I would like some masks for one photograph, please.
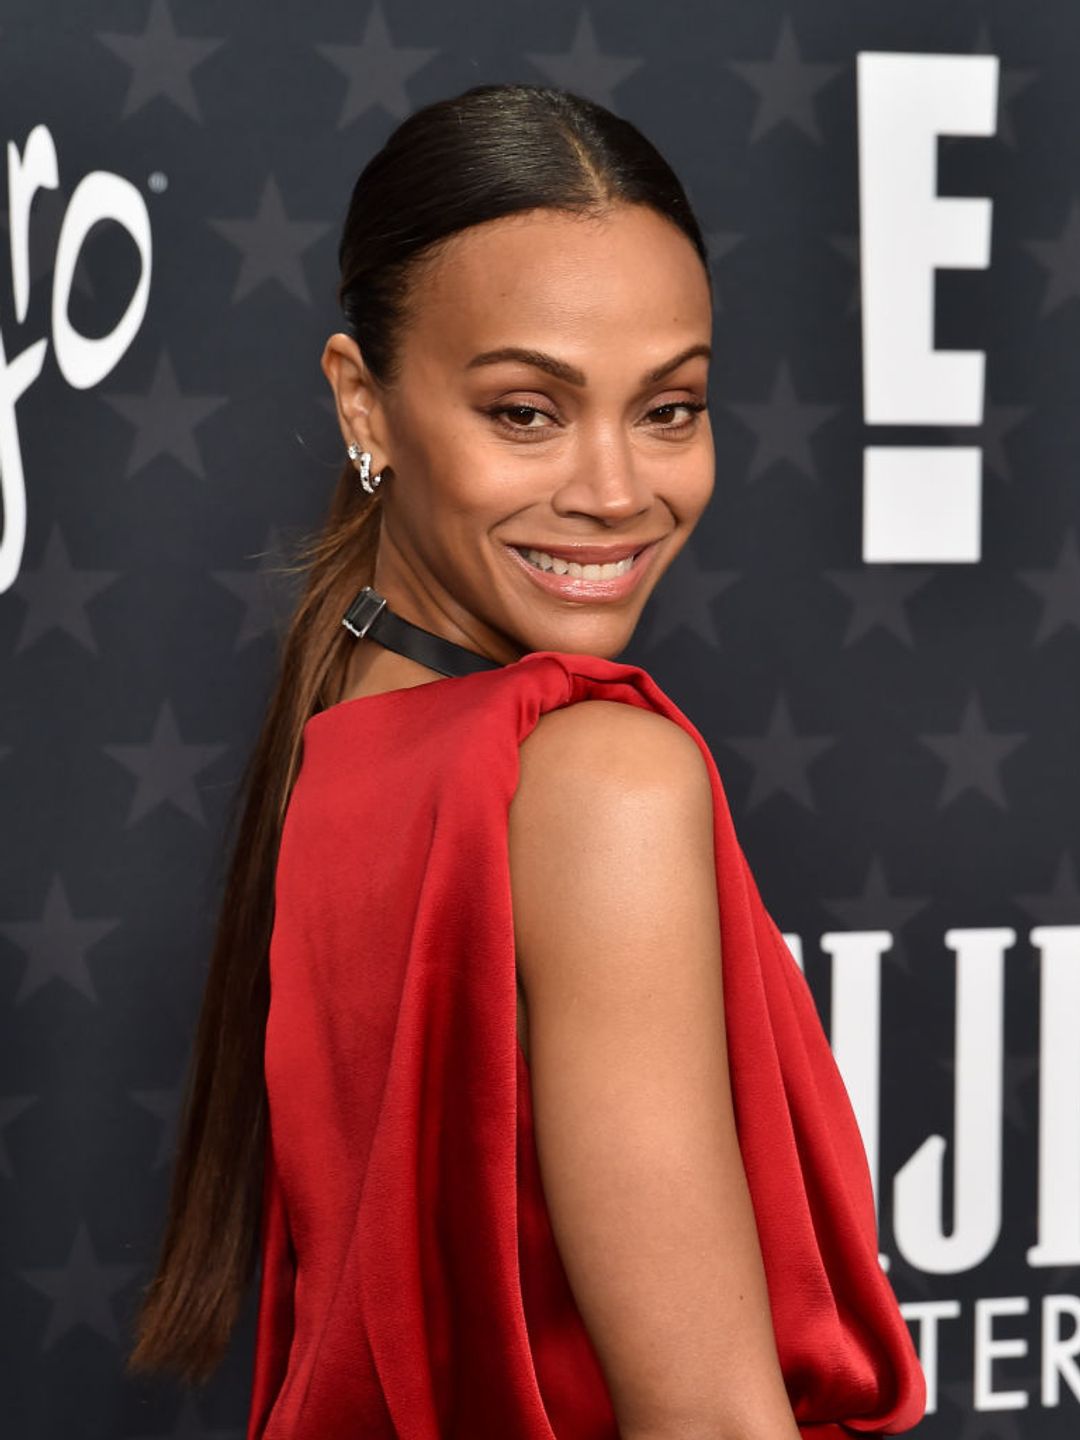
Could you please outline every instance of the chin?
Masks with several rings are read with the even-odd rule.
[[[573,654],[585,654],[605,659],[616,660],[630,643],[636,628],[636,624],[616,627],[604,627],[603,632],[590,636],[578,630],[574,634],[568,629],[552,632],[527,642],[531,651],[547,650]]]

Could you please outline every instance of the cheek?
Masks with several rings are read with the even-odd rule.
[[[529,457],[508,452],[506,446],[486,445],[475,435],[462,441],[456,450],[440,457],[436,472],[440,501],[444,509],[475,528],[494,525],[526,507],[544,503],[553,491],[551,465],[537,464],[538,455]]]
[[[407,410],[400,418],[401,441],[394,448],[400,456],[402,478],[443,513],[465,513],[484,510],[512,485],[513,465],[484,445],[484,434],[463,420],[456,408],[435,413],[429,408],[420,417]]]
[[[680,518],[695,520],[709,503],[715,486],[715,463],[713,449],[710,445],[701,449],[692,457],[687,457],[686,462],[681,468],[671,492],[671,501]]]
[[[699,498],[699,509],[704,509],[711,499],[715,486],[715,465],[714,458],[710,455],[708,463],[702,467],[698,494]]]
[[[467,457],[462,465],[444,471],[441,477],[439,501],[443,512],[451,524],[460,523],[461,527],[473,530],[495,524],[520,503],[521,488],[503,466],[485,464],[482,456]]]
[[[425,534],[427,551],[453,557],[474,549],[479,535],[496,527],[529,500],[522,498],[522,487],[506,474],[507,467],[484,462],[483,455],[456,457],[445,455],[430,463],[424,474],[415,473],[415,483],[410,486],[403,508],[412,532]]]

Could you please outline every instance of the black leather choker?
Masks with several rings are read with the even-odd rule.
[[[489,658],[412,623],[390,610],[387,600],[370,586],[365,586],[350,605],[341,623],[358,639],[369,636],[385,647],[410,658],[447,676],[462,676],[480,671],[501,668],[503,663]]]

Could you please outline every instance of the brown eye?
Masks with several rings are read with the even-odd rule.
[[[497,406],[487,411],[504,429],[518,431],[532,430],[534,431],[549,428],[545,425],[535,425],[531,423],[521,424],[502,417],[517,416],[535,417],[541,414],[550,420],[555,419],[538,407],[522,404],[516,405]]]
[[[704,402],[670,402],[664,405],[657,407],[650,413],[654,416],[681,409],[691,412],[691,418],[678,424],[662,424],[660,428],[669,429],[684,429],[691,428],[696,422],[697,414],[703,411],[707,408]]]

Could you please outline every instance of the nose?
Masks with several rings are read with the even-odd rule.
[[[606,430],[586,438],[576,448],[570,472],[559,486],[553,498],[554,508],[561,514],[584,514],[611,524],[624,521],[649,510],[653,502],[653,494],[642,458],[635,455],[627,437],[617,432]]]

